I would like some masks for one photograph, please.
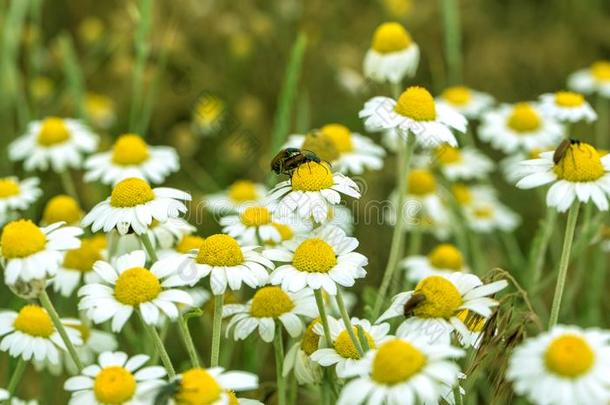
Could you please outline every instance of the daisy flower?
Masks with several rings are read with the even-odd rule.
[[[458,340],[463,347],[471,347],[478,348],[481,342],[481,338],[487,322],[488,318],[482,316],[474,312],[468,310],[464,310],[457,313],[458,318],[466,328],[461,330],[458,336]]]
[[[141,367],[149,360],[149,356],[140,354],[129,358],[127,354],[119,351],[115,352],[106,351],[100,354],[98,358],[98,363],[85,367],[80,375],[69,378],[64,384],[64,389],[71,394],[69,405],[86,404],[102,405],[107,404],[118,404],[141,405],[150,404],[150,400],[147,396],[150,391],[163,385],[166,372],[163,367],[155,366]]]
[[[396,295],[388,309],[376,322],[382,322],[388,319],[404,315],[404,308],[407,303],[413,304],[412,298],[417,295],[418,302],[413,305],[412,315],[403,321],[396,333],[398,337],[410,333],[418,334],[432,342],[444,341],[449,342],[452,332],[457,331],[458,335],[468,329],[457,315],[464,310],[469,310],[484,317],[489,317],[492,313],[492,308],[498,305],[497,301],[488,297],[508,286],[505,280],[484,284],[476,275],[456,272],[446,275],[432,275],[421,280],[413,290]]]
[[[566,326],[558,325],[536,337],[530,338],[514,350],[511,356],[506,376],[513,384],[513,389],[517,394],[526,396],[532,403],[543,405],[601,404],[610,402],[610,333],[599,329],[584,329],[574,326]]]
[[[434,275],[444,275],[456,272],[468,272],[469,270],[464,261],[464,256],[457,247],[452,244],[446,243],[438,245],[431,250],[427,256],[411,256],[403,260],[400,264],[406,271],[406,279],[412,282],[418,282],[425,278]]]
[[[398,100],[386,97],[375,97],[365,103],[364,107],[359,113],[359,117],[364,119],[364,123],[367,129],[372,131],[387,130],[393,130],[394,135],[407,137],[408,133],[414,137],[419,144],[425,147],[434,147],[447,142],[452,146],[457,146],[457,141],[453,134],[452,128],[462,133],[466,131],[467,121],[465,117],[453,109],[443,105],[437,105],[429,92],[423,87],[413,86],[406,89],[400,96]]]
[[[267,193],[266,187],[262,184],[258,184],[248,180],[237,180],[225,191],[203,197],[206,207],[210,212],[222,215],[226,215],[238,212],[240,208],[254,205],[261,204]]]
[[[493,97],[485,93],[471,89],[465,86],[453,86],[445,89],[436,100],[437,105],[441,105],[450,107],[456,110],[469,119],[477,119],[488,109],[495,103]]]
[[[42,307],[32,304],[21,307],[20,312],[8,311],[0,313],[0,336],[3,336],[0,346],[0,350],[7,352],[12,357],[20,357],[27,362],[31,359],[40,362],[48,361],[53,364],[58,364],[60,360],[60,352],[66,350],[63,340],[54,325],[48,313]],[[81,345],[82,341],[78,331],[68,328],[66,331],[71,342],[75,345]]]
[[[81,242],[81,246],[75,249],[68,250],[65,254],[62,262],[53,278],[50,282],[53,286],[54,291],[59,293],[65,297],[71,296],[73,291],[78,287],[82,280],[87,284],[99,282],[101,281],[98,275],[93,271],[93,267],[96,262],[100,260],[104,260],[106,256],[106,238],[102,235],[98,235],[90,238],[84,238]]]
[[[517,183],[523,175],[522,173],[528,174],[528,170],[523,166],[522,161],[530,159],[538,159],[540,154],[540,153],[549,151],[553,152],[558,144],[554,144],[552,145],[548,145],[544,147],[531,149],[529,152],[519,151],[512,154],[503,159],[500,164],[504,176],[508,183],[513,184]]]
[[[238,304],[228,304],[223,307],[223,317],[232,317],[227,327],[226,334],[228,338],[232,333],[234,340],[245,340],[256,328],[262,340],[266,342],[272,342],[275,335],[275,320],[279,321],[291,337],[296,338],[303,332],[304,326],[301,317],[314,318],[319,315],[311,290],[306,289],[296,293],[288,293],[275,286],[266,286],[257,290],[253,298],[244,305]]]
[[[98,136],[89,130],[84,124],[77,120],[54,117],[48,117],[40,121],[34,121],[29,124],[24,135],[12,142],[9,146],[9,158],[13,161],[24,161],[24,167],[27,171],[40,170],[46,171],[50,167],[57,173],[65,171],[69,168],[77,169],[81,167],[84,155],[95,151],[99,141]]]
[[[85,111],[88,118],[93,124],[96,127],[106,129],[110,128],[116,122],[116,107],[112,99],[104,95],[96,93],[87,93],[84,100]]]
[[[512,232],[520,225],[520,217],[513,211],[495,199],[481,199],[473,202],[462,207],[465,219],[469,228],[478,233],[490,233],[496,230],[504,232]]]
[[[278,243],[282,241],[282,236],[279,229],[276,225],[271,211],[268,207],[262,206],[251,206],[240,208],[239,215],[231,215],[221,218],[219,222],[223,228],[223,232],[236,239],[243,244],[252,245],[259,245],[264,242]]]
[[[176,270],[168,260],[161,260],[154,263],[149,270],[145,267],[146,257],[145,252],[140,250],[118,257],[113,264],[103,261],[97,261],[94,265],[93,270],[103,281],[99,283],[87,284],[79,289],[77,296],[81,297],[78,309],[86,311],[87,317],[97,324],[112,319],[112,331],[119,332],[135,310],[140,311],[143,321],[149,325],[158,325],[160,318],[160,311],[172,320],[179,316],[178,304],[192,305],[191,296],[184,291],[175,287],[181,287],[189,283]]]
[[[527,189],[553,183],[547,193],[546,201],[548,206],[554,207],[560,212],[566,212],[575,200],[585,203],[591,201],[602,211],[608,210],[608,197],[610,193],[610,155],[600,156],[599,152],[592,146],[586,143],[576,141],[572,141],[556,164],[553,158],[554,152],[545,152],[540,154],[538,159],[523,161],[524,172],[520,174],[522,179],[517,182],[517,187]]]
[[[88,158],[85,164],[86,171],[85,181],[100,181],[104,184],[112,185],[128,178],[139,178],[155,184],[162,183],[169,174],[179,170],[179,161],[177,153],[173,148],[166,146],[150,146],[138,134],[124,134],[119,136],[110,151],[99,153]]]
[[[392,338],[384,342],[375,350],[368,351],[361,362],[355,363],[351,369],[346,370],[348,375],[357,377],[343,387],[337,403],[341,405],[358,405],[364,403],[371,405],[392,404],[413,405],[423,403],[431,404],[439,402],[442,393],[449,387],[453,387],[458,382],[459,367],[454,360],[463,356],[463,351],[446,343],[431,343],[420,337]]]
[[[392,22],[387,22],[378,26],[374,33],[371,46],[364,59],[363,67],[365,76],[377,82],[388,82],[399,84],[404,77],[413,77],[419,64],[420,52],[418,45],[412,40],[411,36],[400,23]]]
[[[221,129],[226,113],[226,107],[224,101],[215,95],[209,94],[204,94],[197,101],[193,110],[192,120],[192,124],[196,133],[205,136],[209,136],[215,134]]]
[[[539,148],[558,143],[564,135],[565,128],[554,119],[542,113],[541,106],[533,103],[524,102],[511,105],[504,105],[483,115],[478,134],[481,140],[488,142],[495,148],[507,153],[511,153],[520,150],[530,151],[535,148]]]
[[[323,375],[323,371],[319,364],[311,360],[310,356],[318,350],[321,336],[314,331],[315,326],[320,323],[320,319],[316,318],[309,323],[300,340],[295,343],[287,352],[285,358],[283,365],[283,374],[285,378],[293,371],[298,383],[301,384],[316,384],[322,381]]]
[[[82,221],[82,225],[86,227],[91,226],[93,233],[102,230],[107,233],[116,228],[120,235],[126,234],[131,230],[139,235],[146,233],[154,220],[162,223],[171,218],[176,218],[188,210],[184,202],[192,200],[190,194],[171,188],[158,188],[152,189],[146,181],[138,178],[129,178],[121,181],[114,186],[110,197],[96,205],[85,217]]]
[[[175,257],[184,255],[189,253],[194,250],[199,250],[205,239],[205,238],[195,235],[190,235],[185,235],[177,242],[173,248],[165,249],[158,251],[157,254],[159,258],[163,258],[171,256]]]
[[[73,198],[64,194],[55,196],[48,200],[43,210],[41,224],[48,225],[60,222],[64,222],[69,225],[74,226],[79,226],[81,220],[84,214],[78,202]]]
[[[317,223],[322,223],[326,221],[329,215],[329,208],[340,204],[342,194],[355,198],[361,197],[358,185],[348,177],[340,173],[333,173],[326,163],[309,162],[299,166],[293,173],[290,180],[280,182],[270,191],[269,200],[277,203],[275,211],[277,215],[286,217],[294,213],[304,220],[312,219]]]
[[[0,240],[0,250],[6,285],[13,285],[19,281],[28,282],[34,280],[39,280],[51,277],[55,274],[63,258],[62,252],[79,247],[81,242],[77,237],[83,233],[81,229],[76,227],[62,226],[62,223],[56,223],[47,227],[40,228],[29,220],[15,220],[4,226]]]
[[[451,181],[464,180],[482,179],[488,176],[494,169],[494,162],[477,149],[473,147],[456,148],[446,145],[442,145],[434,150],[433,158],[444,177]]]
[[[153,248],[164,249],[168,249],[175,245],[177,242],[181,241],[183,237],[196,231],[196,227],[192,225],[182,218],[168,218],[165,222],[153,221],[147,232]]]
[[[596,93],[606,98],[610,97],[610,61],[604,60],[594,62],[589,68],[579,70],[570,75],[568,79],[568,87],[575,91],[589,95],[590,94]]]
[[[354,231],[354,216],[351,209],[344,206],[338,205],[329,208],[329,212],[326,223],[322,226],[333,226],[337,227],[341,229],[348,235],[352,235]],[[314,226],[310,227],[313,228]]]
[[[337,286],[352,287],[357,279],[365,277],[366,273],[364,268],[368,263],[368,259],[363,255],[354,251],[358,246],[358,239],[347,236],[339,227],[325,226],[314,231],[309,237],[287,242],[276,248],[267,249],[263,252],[264,256],[274,261],[287,264],[280,265],[271,274],[271,284],[281,285],[282,289],[289,292],[297,292],[309,288],[316,290],[322,289],[332,296],[337,295]]]
[[[361,358],[348,333],[343,322],[328,316],[328,320],[332,343],[332,347],[324,347],[320,348],[311,354],[311,359],[324,367],[336,366],[336,374],[341,378],[346,378],[349,374],[349,370],[356,367]],[[387,337],[390,327],[389,323],[383,323],[379,325],[373,325],[366,319],[351,318],[351,323],[355,334],[359,337],[357,327],[360,326],[367,341],[368,346],[372,351],[379,346]],[[322,326],[319,322],[313,330],[320,336],[325,335]]]
[[[117,337],[112,333],[92,328],[86,325],[81,321],[77,319],[68,318],[63,321],[64,326],[68,328],[77,330],[80,334],[83,344],[76,348],[79,358],[84,365],[89,365],[94,363],[99,354],[104,352],[116,350],[118,346]],[[66,355],[65,358],[67,368],[71,374],[77,374],[78,371],[71,358]]]
[[[0,178],[0,225],[4,223],[16,210],[25,210],[41,196],[42,192],[39,187],[39,179],[34,177],[23,180],[13,177]]]
[[[553,94],[544,94],[540,96],[540,109],[546,114],[561,122],[568,123],[573,123],[582,121],[590,123],[597,119],[597,115],[589,103],[585,99],[583,95],[578,93],[567,91],[560,91]]]

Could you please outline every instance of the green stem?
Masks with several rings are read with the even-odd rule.
[[[140,14],[134,41],[136,57],[134,69],[132,75],[132,95],[129,119],[129,126],[130,132],[137,131],[138,124],[140,121],[140,116],[142,112],[142,102],[144,90],[144,85],[143,81],[145,68],[150,50],[150,44],[147,38],[151,27],[152,17],[152,0],[140,0],[138,9]],[[143,136],[146,134],[139,134]]]
[[[549,328],[551,328],[557,324],[561,303],[566,281],[567,273],[576,224],[580,207],[580,202],[575,202],[569,210],[566,228],[564,237],[563,248],[559,265],[558,277],[555,290],[549,323]]]
[[[83,75],[80,69],[80,65],[78,61],[71,36],[67,33],[60,36],[59,43],[63,61],[64,73],[66,77],[71,95],[76,107],[76,115],[80,118],[86,117],[86,113],[84,99],[85,88]]]
[[[448,85],[454,85],[462,83],[462,63],[461,40],[461,27],[459,5],[457,0],[440,0],[441,5],[444,30],[445,50],[446,60],[448,71]]]
[[[68,169],[67,169],[59,173],[60,178],[64,191],[77,202],[80,204],[78,193],[73,179]]]
[[[322,323],[327,347],[332,347],[332,340],[325,307],[323,298],[322,293],[320,289],[314,290],[314,295],[320,316],[321,322]]]
[[[165,348],[162,340],[156,328],[152,325],[148,325],[144,320],[140,312],[137,311],[140,316],[140,318],[145,329],[147,329],[155,347],[156,351],[162,362],[168,374],[170,381],[174,379],[176,375],[173,365],[172,365],[170,357]]]
[[[217,367],[219,363],[220,343],[221,338],[222,318],[222,310],[224,298],[223,294],[213,296],[215,305],[214,309],[213,328],[212,341],[211,354],[210,367]]]
[[[364,352],[360,343],[354,332],[354,327],[351,323],[344,301],[341,290],[337,289],[336,301],[339,308],[344,325],[352,342],[358,353],[361,359],[364,355]]]
[[[24,359],[20,357],[16,365],[14,370],[11,375],[7,388],[8,393],[9,391],[10,398],[12,398],[16,391],[21,381],[26,368],[27,363]],[[10,403],[9,401],[6,402]]]
[[[538,230],[533,242],[530,257],[530,264],[531,288],[530,292],[536,291],[541,278],[543,268],[550,239],[555,227],[557,216],[557,211],[552,207],[547,207],[545,217],[541,225]]]
[[[73,344],[70,340],[65,328],[60,319],[45,289],[39,294],[39,300],[41,304],[47,312],[51,318],[51,319],[70,355],[79,372],[83,370],[83,366],[75,348]]]
[[[601,149],[606,147],[607,143],[606,141],[609,136],[610,138],[610,122],[609,105],[608,100],[603,96],[598,94],[596,101],[596,111],[598,115],[598,119],[596,125],[596,148]]]
[[[188,327],[188,321],[183,317],[185,316],[180,316],[178,320],[178,328],[179,332],[189,356],[191,363],[194,368],[199,368],[200,366],[199,357],[192,339],[192,336]]]
[[[155,262],[158,261],[158,258],[155,250],[152,245],[151,241],[147,233],[145,231],[145,233],[138,235],[142,244],[147,252],[151,260],[151,261]]]
[[[285,379],[283,375],[283,369],[284,353],[282,332],[282,328],[279,322],[276,321],[276,329],[274,339],[274,347],[276,367],[277,388],[278,398],[278,405],[286,405],[286,392]]]

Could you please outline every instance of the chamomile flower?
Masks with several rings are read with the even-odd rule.
[[[270,191],[269,200],[277,203],[275,211],[279,216],[288,216],[295,213],[301,218],[305,220],[313,219],[315,223],[321,223],[326,221],[329,215],[329,209],[341,203],[341,194],[355,198],[361,197],[358,185],[348,177],[340,173],[333,173],[326,163],[308,162],[299,166],[293,173],[290,180],[280,182]]]
[[[455,272],[468,272],[469,270],[465,262],[463,254],[454,244],[444,243],[438,245],[431,250],[427,256],[412,256],[405,258],[401,263],[401,267],[405,268],[407,281],[418,282],[425,278],[434,275],[446,275]]]
[[[357,405],[365,403],[369,405],[395,404],[412,405],[423,403],[429,404],[438,403],[442,394],[448,387],[452,387],[458,382],[459,368],[454,360],[464,355],[463,351],[446,343],[435,343],[431,344],[423,337],[406,337],[400,338],[388,339],[375,350],[368,351],[362,361],[355,363],[353,367],[347,371],[348,375],[356,377],[343,388],[337,405]]]
[[[457,316],[462,322],[465,328],[460,330],[458,334],[458,340],[463,347],[471,347],[478,348],[481,342],[481,340],[488,318],[468,310],[465,310],[458,312]]]
[[[0,313],[0,335],[4,337],[0,343],[0,350],[8,352],[11,357],[20,357],[27,362],[31,359],[40,362],[48,361],[53,364],[58,364],[60,360],[60,352],[66,350],[64,343],[46,310],[36,304],[29,304],[21,308],[19,312],[7,311]],[[79,332],[73,329],[66,329],[68,337],[73,344],[78,345],[82,343]]]
[[[84,155],[95,151],[99,141],[98,136],[89,130],[84,124],[77,120],[54,117],[48,117],[40,121],[34,121],[29,124],[24,135],[12,142],[9,147],[9,158],[14,161],[24,161],[24,168],[29,171],[38,170],[48,170],[50,166],[54,172],[63,172],[70,168],[79,169],[82,164]]]
[[[523,176],[523,173],[527,174],[528,170],[523,166],[522,161],[530,159],[538,159],[541,152],[554,151],[557,145],[555,144],[543,147],[533,149],[529,152],[519,151],[512,154],[503,159],[500,164],[504,176],[508,183],[513,184],[517,183]]]
[[[238,180],[229,186],[227,190],[219,193],[205,196],[204,199],[207,208],[210,212],[222,215],[226,215],[239,212],[240,208],[246,207],[262,203],[267,193],[266,187],[262,184],[258,184],[248,180]]]
[[[462,207],[467,225],[473,230],[478,233],[490,233],[496,230],[507,232],[511,232],[515,230],[520,223],[520,219],[517,214],[505,205],[494,199],[481,199],[473,202]]]
[[[87,93],[85,96],[85,102],[84,102],[86,114],[89,119],[93,124],[96,127],[107,129],[111,127],[116,122],[116,108],[112,99],[104,95],[96,93]]]
[[[296,293],[288,293],[276,286],[266,286],[257,290],[253,298],[244,305],[238,304],[228,304],[223,307],[223,317],[232,317],[225,332],[227,337],[232,335],[235,340],[244,340],[257,329],[262,341],[271,342],[275,335],[275,320],[279,321],[291,337],[296,338],[303,332],[304,326],[301,317],[314,318],[318,315],[316,304],[311,290],[305,289]]]
[[[80,206],[79,202],[70,196],[61,194],[53,197],[48,200],[43,210],[41,224],[47,226],[59,222],[64,222],[69,225],[74,226],[78,226],[84,214]]]
[[[119,351],[115,352],[106,351],[100,354],[98,358],[98,364],[91,365],[84,368],[80,375],[69,378],[64,384],[64,389],[71,393],[69,405],[86,404],[93,404],[97,405],[114,404],[144,405],[151,403],[147,395],[150,391],[163,385],[166,372],[162,366],[155,366],[141,367],[149,360],[149,356],[140,354],[129,358],[127,354]]]
[[[41,280],[54,276],[63,258],[63,252],[72,249],[78,248],[81,242],[78,238],[83,232],[80,228],[65,226],[60,223],[56,223],[47,227],[40,228],[29,220],[15,220],[4,226],[0,240],[0,250],[6,284],[12,285],[20,281],[28,282],[34,280]]]
[[[168,218],[165,222],[153,221],[147,232],[153,247],[160,249],[169,249],[186,236],[196,231],[196,227],[192,225],[182,218]]]
[[[458,335],[467,328],[458,315],[462,310],[468,310],[487,318],[492,314],[492,308],[498,305],[497,301],[488,297],[508,286],[504,279],[485,285],[476,275],[456,272],[446,275],[432,275],[421,280],[417,285],[414,290],[398,294],[394,297],[391,305],[377,321],[377,323],[399,316],[404,316],[404,307],[415,295],[424,298],[413,307],[412,316],[403,321],[396,333],[398,337],[409,333],[417,333],[432,342],[443,341],[449,342],[452,331],[457,331]]]
[[[81,338],[83,342],[81,346],[75,347],[79,358],[84,365],[88,365],[93,364],[99,355],[104,352],[116,350],[118,346],[117,337],[112,333],[93,328],[84,324],[81,320],[68,318],[63,321],[65,327],[77,330],[80,334]],[[67,370],[73,375],[79,372],[71,357],[64,353],[64,359]]]
[[[573,123],[582,121],[590,123],[597,119],[597,114],[586,100],[582,94],[568,91],[560,91],[553,94],[544,94],[540,96],[540,109],[546,114],[554,118],[560,122]]]
[[[550,144],[557,144],[562,138],[565,131],[564,127],[553,118],[543,113],[539,105],[533,103],[523,102],[512,105],[503,105],[496,109],[484,114],[478,133],[481,140],[488,142],[495,148],[507,153],[512,153],[520,150],[529,151],[536,148],[544,147]]]
[[[520,173],[522,179],[517,183],[517,187],[526,189],[533,188],[552,183],[547,193],[546,201],[547,205],[554,207],[560,212],[565,212],[575,200],[585,203],[592,200],[598,209],[604,211],[608,210],[608,197],[610,193],[610,155],[600,156],[599,152],[592,146],[586,143],[578,142],[572,142],[566,149],[558,163],[554,163],[553,152],[544,152],[539,155],[539,159],[527,160],[522,163],[525,172]]]
[[[344,323],[328,316],[328,321],[330,330],[332,347],[322,347],[311,354],[311,359],[324,367],[328,367],[335,365],[337,375],[341,378],[346,378],[349,374],[348,370],[356,366],[357,362],[361,360],[360,356],[350,337]],[[379,325],[371,325],[369,321],[364,319],[351,318],[351,324],[357,337],[358,335],[358,326],[361,327],[367,341],[368,347],[372,350],[376,349],[387,337],[390,327],[389,323],[383,323]],[[319,323],[313,330],[322,337],[324,332],[320,324]]]
[[[179,170],[179,160],[175,149],[167,146],[150,146],[138,134],[122,134],[116,141],[110,151],[99,153],[87,159],[85,166],[87,172],[84,177],[86,181],[99,181],[105,184],[113,185],[127,178],[139,178],[155,184],[162,183],[168,175]]]
[[[299,384],[310,384],[319,383],[322,379],[323,375],[323,371],[319,364],[311,360],[310,356],[317,351],[320,345],[321,336],[314,331],[315,326],[320,323],[320,319],[316,318],[309,323],[304,332],[300,340],[295,343],[288,351],[284,360],[283,367],[283,371],[284,377],[288,376],[290,372],[293,372]]]
[[[51,282],[53,286],[54,291],[59,293],[65,297],[69,297],[82,281],[87,284],[93,283],[101,281],[99,277],[93,270],[93,266],[97,261],[105,259],[106,253],[106,238],[102,234],[97,236],[82,239],[80,247],[66,251],[63,260]]]
[[[452,146],[457,146],[457,141],[451,129],[454,129],[462,133],[466,131],[467,121],[465,117],[453,109],[444,105],[437,105],[429,92],[423,87],[413,86],[406,89],[400,96],[398,100],[386,97],[375,97],[366,102],[363,109],[359,113],[359,117],[363,119],[366,128],[373,131],[384,130],[394,130],[394,134],[398,136],[415,136],[416,142],[425,147],[434,147],[446,143]]]
[[[226,107],[224,101],[215,95],[205,94],[199,98],[193,110],[192,123],[196,133],[205,136],[213,135],[219,131],[226,115]]]
[[[249,245],[260,245],[265,241],[274,243],[278,243],[282,241],[282,236],[279,229],[276,225],[270,208],[263,206],[250,206],[241,208],[238,215],[231,215],[221,218],[219,222],[223,228],[223,232],[243,243]]]
[[[160,311],[172,320],[179,316],[178,304],[192,305],[191,296],[181,289],[175,288],[187,285],[191,281],[183,278],[169,260],[163,259],[152,264],[149,270],[146,266],[146,254],[140,250],[118,257],[113,264],[103,261],[97,261],[92,268],[103,281],[99,283],[87,284],[79,289],[78,294],[80,298],[79,309],[86,311],[87,315],[93,322],[98,324],[112,319],[112,330],[116,332],[120,331],[136,309],[141,313],[143,321],[149,325],[157,325],[160,320]]]
[[[15,177],[0,178],[0,224],[4,223],[9,216],[17,210],[25,210],[41,196],[42,192],[39,187],[40,180],[34,177],[21,180]]]
[[[494,162],[477,149],[473,147],[457,148],[446,145],[435,148],[433,157],[434,161],[439,168],[444,177],[451,181],[462,180],[482,179],[489,175],[494,169]]]
[[[494,101],[493,97],[485,93],[471,89],[465,86],[453,86],[445,89],[436,100],[437,105],[446,105],[456,110],[469,119],[477,119],[488,109],[493,105]]]
[[[383,82],[400,83],[404,77],[412,77],[415,73],[419,63],[420,53],[418,45],[412,40],[411,36],[400,23],[392,22],[387,22],[378,26],[374,33],[371,46],[365,57],[363,66],[365,76],[377,82]]]
[[[353,235],[354,229],[354,215],[350,208],[340,205],[336,205],[329,208],[329,212],[326,223],[322,226],[333,226],[337,227],[341,229],[349,236]],[[313,228],[314,226],[310,227]]]
[[[595,329],[582,329],[578,327],[558,325],[549,331],[527,340],[513,351],[511,356],[506,376],[513,384],[513,389],[517,394],[526,396],[530,402],[540,405],[597,404],[609,403],[610,397],[610,334],[606,331]]]
[[[595,93],[607,98],[610,97],[610,61],[604,60],[594,62],[589,68],[579,70],[569,76],[568,81],[568,87],[575,91],[589,95]]]
[[[270,280],[273,285],[281,285],[283,290],[290,292],[297,292],[309,288],[316,290],[321,289],[334,296],[337,292],[337,286],[352,287],[357,279],[365,277],[366,273],[364,268],[368,263],[368,259],[363,255],[354,251],[358,246],[358,239],[348,236],[340,228],[329,226],[316,229],[309,237],[286,242],[277,248],[266,249],[263,253],[266,257],[274,261],[287,264],[280,265],[272,272]]]
[[[188,193],[171,188],[158,188],[152,189],[146,181],[139,178],[129,178],[121,181],[114,186],[110,197],[96,205],[85,217],[81,224],[86,227],[91,226],[93,233],[102,230],[107,233],[116,228],[120,235],[126,234],[131,230],[140,235],[146,232],[154,220],[162,223],[171,218],[177,218],[181,213],[185,213],[187,209],[184,202],[192,200]]]

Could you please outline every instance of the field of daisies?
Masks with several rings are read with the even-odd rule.
[[[224,2],[212,0],[154,1],[0,0],[0,404],[147,405],[265,404],[374,405],[492,404],[603,405],[610,404],[610,277],[606,276],[610,237],[610,5],[600,0],[560,1],[425,0]]]

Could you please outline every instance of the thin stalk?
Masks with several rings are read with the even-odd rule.
[[[354,332],[354,327],[351,323],[344,301],[341,290],[337,289],[336,301],[340,311],[342,320],[350,338],[361,359],[364,355],[364,352],[362,346],[359,341]]]
[[[41,304],[50,316],[52,321],[67,349],[70,356],[77,368],[79,372],[83,370],[83,366],[75,348],[73,344],[70,340],[65,328],[60,319],[58,314],[53,305],[48,295],[44,289],[38,297]]]
[[[545,217],[538,230],[533,242],[530,254],[530,270],[529,272],[531,277],[530,288],[530,292],[536,291],[538,285],[540,281],[548,247],[551,236],[554,230],[557,217],[557,211],[551,207],[547,207]]]
[[[285,378],[283,374],[283,370],[284,352],[283,343],[282,328],[280,323],[276,321],[276,329],[274,339],[274,347],[276,367],[277,390],[278,398],[278,405],[286,405],[286,391]]]
[[[320,316],[321,322],[322,323],[327,347],[332,347],[332,340],[325,307],[323,299],[321,290],[319,289],[314,290],[314,295]]]
[[[607,147],[607,140],[610,135],[610,115],[608,99],[603,96],[598,94],[596,101],[596,111],[598,115],[598,119],[596,123],[596,148],[601,149]]]
[[[67,169],[59,173],[60,178],[64,191],[71,197],[80,204],[78,193],[73,179],[68,169]]]
[[[551,328],[557,324],[562,299],[565,286],[573,239],[579,211],[580,207],[580,203],[576,201],[569,210],[562,251],[559,267],[558,277],[555,290],[549,323],[549,328]]]
[[[150,259],[154,262],[158,261],[158,258],[155,250],[152,245],[152,243],[147,233],[146,232],[138,236],[141,242],[148,254]]]
[[[132,95],[129,119],[129,126],[130,132],[136,132],[140,120],[140,116],[142,112],[142,102],[144,90],[144,73],[150,49],[150,45],[148,38],[152,22],[152,10],[153,0],[140,0],[138,9],[139,11],[139,19],[134,40],[135,54],[135,65],[132,74]]]
[[[162,340],[156,328],[152,325],[148,325],[144,320],[139,311],[138,312],[141,320],[144,327],[148,332],[152,340],[155,347],[156,351],[162,362],[167,372],[170,381],[174,379],[176,375],[175,371],[168,353],[165,348]]]
[[[11,375],[7,388],[10,396],[9,398],[12,398],[16,391],[21,381],[26,368],[27,363],[24,359],[20,357],[16,365],[14,370]]]
[[[194,368],[199,368],[200,366],[199,357],[192,339],[192,336],[188,327],[187,319],[184,318],[184,316],[180,316],[178,320],[178,328],[179,332],[189,356],[191,363]]]
[[[59,42],[61,52],[63,60],[63,67],[71,96],[75,104],[76,116],[80,118],[86,118],[86,113],[84,99],[85,87],[83,75],[76,54],[73,42],[71,36],[66,33],[61,35]]]
[[[213,328],[212,341],[211,354],[210,367],[217,367],[219,363],[220,343],[221,338],[222,318],[222,310],[224,298],[224,294],[214,295],[214,300],[215,308],[214,306]]]
[[[454,85],[462,83],[462,70],[461,29],[461,23],[460,18],[459,5],[457,0],[440,0],[440,5],[442,9],[442,14],[444,31],[445,51],[446,60],[448,72],[448,85]]]

